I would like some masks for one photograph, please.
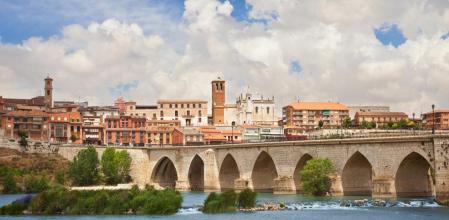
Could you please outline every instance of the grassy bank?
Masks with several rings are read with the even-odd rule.
[[[130,214],[163,215],[168,215],[176,213],[181,206],[182,200],[181,194],[177,191],[171,189],[161,190],[156,190],[152,187],[148,187],[142,190],[135,186],[130,190],[120,190],[112,191],[108,190],[90,191],[70,191],[60,185],[49,189],[36,195],[31,201],[20,204],[13,204],[0,209],[0,214],[17,214],[28,213],[34,215],[107,215]]]

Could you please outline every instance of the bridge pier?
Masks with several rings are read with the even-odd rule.
[[[249,185],[250,181],[244,178],[239,178],[234,181],[234,185],[235,191],[239,192],[242,191],[247,188],[251,188],[250,187]]]
[[[176,181],[175,189],[179,191],[186,192],[186,191],[190,191],[190,186],[189,182],[184,180],[184,181],[182,180],[180,181]]]
[[[274,178],[273,194],[296,194],[296,190],[293,178],[291,177],[283,176],[281,176],[275,179]]]
[[[435,172],[434,176],[435,182],[435,192],[436,200],[441,203],[449,203],[449,138],[437,138],[433,138],[434,144],[434,157],[435,155],[434,164],[435,162],[434,168]]]
[[[394,178],[392,177],[382,177],[378,178],[374,178],[372,182],[373,186],[372,195],[373,198],[385,198],[394,197],[396,196],[395,189],[394,184],[395,186]]]

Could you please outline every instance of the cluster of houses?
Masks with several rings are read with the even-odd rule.
[[[282,107],[282,118],[277,115],[274,97],[265,97],[259,94],[253,94],[248,91],[239,95],[234,103],[226,103],[225,81],[219,78],[211,82],[212,94],[212,104],[209,109],[208,101],[199,99],[160,99],[153,105],[140,105],[133,101],[127,101],[120,97],[110,106],[89,106],[87,102],[59,101],[53,101],[53,79],[47,77],[44,81],[44,95],[28,99],[5,98],[0,95],[0,107],[1,127],[5,136],[9,138],[18,138],[22,133],[32,140],[56,143],[113,145],[127,146],[178,145],[196,145],[253,142],[280,140],[287,138],[303,137],[306,132],[320,128],[326,128],[333,129],[341,127],[348,118],[352,119],[351,125],[357,127],[366,122],[374,123],[377,127],[382,128],[391,123],[407,120],[422,124],[424,129],[449,129],[449,110],[436,110],[422,115],[422,117],[409,119],[408,114],[401,112],[391,112],[388,106],[347,106],[341,103],[323,102],[304,102],[296,101]]]

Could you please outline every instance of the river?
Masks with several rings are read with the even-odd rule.
[[[168,216],[63,216],[19,216],[15,217],[7,216],[0,216],[0,219],[31,220],[57,219],[90,220],[134,219],[132,220],[149,219],[170,219],[197,220],[216,219],[220,220],[237,219],[259,220],[264,219],[324,219],[349,220],[382,219],[401,220],[424,219],[428,220],[439,219],[449,219],[449,207],[442,207],[438,205],[430,199],[407,199],[389,200],[380,206],[369,198],[355,197],[328,197],[320,199],[298,195],[276,195],[263,193],[258,195],[257,203],[284,203],[288,210],[282,211],[264,211],[249,213],[237,213],[209,215],[203,214],[197,208],[202,204],[208,193],[183,193],[184,200],[182,209],[176,215]],[[0,195],[0,203],[12,197],[5,195]]]

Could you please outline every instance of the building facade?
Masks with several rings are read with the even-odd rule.
[[[104,129],[103,118],[100,116],[84,116],[83,119],[83,143],[86,144],[93,144],[102,145],[104,142]]]
[[[424,127],[426,129],[432,129],[435,124],[435,130],[448,130],[449,128],[449,110],[435,110],[435,118],[434,120],[433,112],[429,112],[425,113],[422,115]]]
[[[178,146],[182,145],[183,146],[192,146],[203,145],[204,143],[204,136],[198,129],[194,128],[175,128],[173,132],[173,145]]]
[[[181,124],[182,123],[178,120],[148,120],[146,124],[147,139],[148,137],[147,143],[151,145],[172,145],[173,143],[173,133],[176,128],[180,128]]]
[[[359,105],[361,106],[348,106],[349,111],[349,115],[351,119],[354,119],[356,113],[359,112],[390,112],[390,107],[388,106],[365,106]]]
[[[146,118],[142,117],[130,116],[120,115],[122,116],[109,116],[105,118],[105,129],[106,134],[105,136],[107,145],[132,146],[143,146],[147,143],[146,128]]]
[[[387,127],[388,123],[393,123],[408,119],[408,115],[402,112],[358,112],[355,114],[354,121],[356,126],[360,126],[363,122],[363,121],[370,122],[375,122],[378,128],[382,128]]]
[[[83,123],[81,114],[78,112],[65,112],[63,113],[49,113],[50,131],[50,142],[55,143],[66,143],[81,144],[83,140]]]
[[[245,95],[241,94],[237,99],[236,103],[237,111],[237,121],[238,125],[250,124],[253,125],[261,125],[268,126],[277,125],[277,121],[278,119],[275,112],[275,106],[274,97],[268,98],[264,98],[264,96],[259,94],[253,95],[248,92]]]
[[[159,113],[158,118],[161,120],[177,120],[181,122],[181,126],[185,127],[192,126],[203,126],[208,124],[207,115],[208,112],[207,101],[202,100],[178,99],[166,99],[164,100],[158,100],[157,104]]]
[[[48,141],[49,122],[48,118],[48,114],[42,111],[12,111],[3,115],[1,119],[2,121],[1,125],[6,137],[14,139],[19,139],[19,131],[23,132],[27,135],[29,139],[33,140],[44,141]]]
[[[347,106],[339,103],[323,102],[294,102],[284,107],[283,108],[283,122],[284,126],[294,126],[308,130],[313,130],[320,126],[321,122],[324,128],[335,128],[339,127],[344,119],[349,116],[349,111]]]

